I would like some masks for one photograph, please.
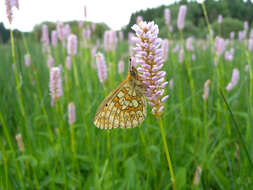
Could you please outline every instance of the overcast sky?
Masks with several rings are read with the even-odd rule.
[[[14,11],[14,17],[12,27],[17,28],[22,31],[28,31],[32,30],[34,25],[40,23],[44,21],[51,21],[55,22],[57,21],[84,20],[84,6],[88,7],[87,8],[87,20],[95,22],[104,22],[110,27],[116,30],[121,28],[123,26],[128,24],[131,14],[132,13],[138,10],[156,7],[162,5],[169,5],[177,0],[19,0],[20,9]],[[5,28],[10,28],[6,15],[6,11],[5,0],[0,0],[0,22],[4,22]]]

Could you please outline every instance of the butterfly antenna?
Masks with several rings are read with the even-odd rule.
[[[132,69],[132,57],[130,57],[129,60],[129,71],[133,70]]]

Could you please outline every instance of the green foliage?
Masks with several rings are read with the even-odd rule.
[[[142,16],[144,21],[149,21],[153,20],[157,22],[159,26],[161,33],[161,37],[166,37],[167,26],[164,25],[164,9],[169,8],[171,12],[172,24],[174,31],[177,31],[177,24],[176,26],[177,19],[178,9],[181,4],[187,4],[187,9],[186,22],[184,32],[184,37],[190,36],[194,36],[200,38],[205,37],[207,33],[205,20],[203,12],[200,4],[195,1],[181,1],[172,4],[168,6],[163,5],[156,8],[138,11],[132,14],[129,22],[127,26],[123,28],[125,33],[126,34],[131,31],[131,26],[136,23],[137,16]],[[242,0],[218,0],[220,1],[212,0],[205,0],[205,4],[207,11],[209,21],[215,25],[215,31],[217,30],[216,24],[219,13],[225,18],[231,18],[227,20],[224,18],[225,26],[231,25],[231,27],[223,27],[222,35],[227,37],[229,34],[229,32],[236,31],[241,28],[239,22],[249,21],[250,25],[253,21],[253,4],[250,0],[245,2]]]
[[[0,23],[0,44],[1,42],[6,43],[9,39],[10,34],[9,30],[5,29],[4,25],[2,24],[4,23]]]
[[[31,35],[33,35],[37,42],[38,41],[39,43],[40,39],[42,30],[42,25],[45,24],[48,26],[49,35],[51,36],[51,31],[56,29],[56,23],[50,22],[44,22],[40,24],[35,26]],[[108,30],[109,28],[106,24],[102,23],[96,23],[96,27],[95,31],[91,32],[93,33],[92,37],[95,39],[100,38],[102,38],[103,35],[105,30]],[[71,29],[71,32],[77,34],[83,32],[79,30],[78,23],[77,21],[69,21],[67,22],[63,22],[64,26],[65,24],[69,24]],[[89,24],[90,30],[91,28],[91,24],[93,23],[85,21],[84,24],[83,28],[86,28]]]
[[[73,70],[64,70],[66,49],[59,45],[55,48],[50,47],[52,55],[55,59],[55,64],[62,67],[62,80],[64,96],[58,99],[58,104],[51,106],[49,88],[49,69],[46,64],[47,55],[43,55],[41,45],[32,38],[27,38],[28,46],[31,56],[31,66],[26,68],[24,61],[25,49],[21,40],[15,39],[15,51],[18,74],[21,84],[21,96],[23,100],[25,109],[24,118],[20,111],[20,100],[18,96],[9,43],[0,47],[0,95],[0,174],[0,189],[7,189],[138,189],[171,189],[172,185],[157,120],[153,116],[149,107],[147,117],[140,128],[105,131],[96,128],[93,123],[94,116],[97,108],[106,95],[116,87],[126,76],[127,70],[122,74],[115,73],[113,80],[108,79],[104,85],[99,82],[96,69],[92,68],[95,61],[90,55],[90,50],[79,46],[78,55],[74,58],[81,87],[76,86]],[[248,89],[252,84],[249,79],[249,73],[245,72],[245,65],[253,59],[252,51],[245,57],[246,48],[243,42],[234,42],[229,45],[235,47],[235,57],[232,63],[224,60],[222,56],[219,60],[218,68],[213,66],[214,57],[211,42],[203,42],[208,47],[205,51],[198,42],[194,42],[195,52],[185,51],[183,64],[178,64],[178,52],[174,53],[172,49],[181,42],[174,40],[170,45],[169,55],[164,67],[167,73],[167,79],[174,79],[174,89],[165,88],[170,97],[165,104],[165,109],[162,119],[176,181],[177,189],[230,189],[235,188],[252,189],[253,185],[252,177],[252,168],[243,148],[243,142],[252,156],[253,150],[249,147],[253,144],[252,131],[250,125],[252,121],[252,108],[250,103],[252,94]],[[111,62],[114,69],[119,59],[124,58],[124,62],[129,63],[125,55],[129,49],[126,41],[119,41],[116,52],[110,52],[106,54],[107,63]],[[244,142],[241,141],[225,106],[220,98],[219,89],[223,90],[239,124]],[[240,81],[231,92],[225,92],[226,84],[230,81],[233,67],[240,69]],[[69,127],[68,120],[67,105],[72,100],[76,106],[76,123]],[[206,79],[211,79],[210,93],[207,101],[202,100],[203,86]],[[15,137],[16,133],[22,133],[25,149],[24,153],[20,152]],[[202,169],[197,184],[193,184],[198,166]],[[186,29],[191,29],[192,23],[186,22]],[[192,53],[196,55],[196,61],[191,60]],[[166,31],[161,30],[161,35],[165,35]],[[96,45],[92,41],[88,42],[92,46]],[[110,68],[107,74],[113,73]],[[161,20],[157,19],[158,23],[162,24]],[[129,65],[125,64],[125,70]],[[69,85],[67,90],[67,80]]]
[[[215,34],[219,35],[223,37],[228,38],[230,37],[230,32],[235,32],[236,35],[239,32],[237,31],[243,30],[244,26],[243,22],[237,19],[232,19],[234,18],[226,17],[228,18],[223,18],[222,22],[220,25],[217,21],[212,24],[212,29],[214,30]]]

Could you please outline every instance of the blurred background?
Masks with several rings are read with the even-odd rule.
[[[20,11],[14,10],[14,17],[12,25],[12,28],[15,29],[15,33],[26,32],[26,35],[30,34],[36,37],[35,39],[39,40],[40,33],[42,24],[47,24],[49,27],[49,31],[53,30],[56,26],[56,22],[59,21],[70,24],[73,31],[77,31],[77,26],[74,22],[86,20],[89,23],[96,23],[98,27],[95,32],[100,37],[102,37],[104,31],[109,29],[118,30],[123,30],[125,35],[131,31],[131,26],[135,23],[138,16],[142,16],[144,20],[149,21],[153,20],[158,24],[160,31],[159,36],[163,38],[167,36],[168,28],[164,23],[164,8],[170,8],[172,21],[171,21],[170,30],[174,31],[174,37],[178,37],[176,23],[178,7],[182,4],[187,4],[188,9],[184,32],[184,37],[193,36],[204,39],[208,31],[206,26],[203,12],[201,8],[200,1],[193,0],[189,1],[186,0],[178,1],[171,0],[167,1],[162,0],[156,1],[146,0],[148,1],[134,1],[120,2],[111,0],[105,1],[83,1],[79,0],[71,1],[64,0],[64,1],[57,0],[53,1],[48,0],[42,1],[25,0],[25,1],[20,2]],[[229,37],[230,32],[236,32],[243,30],[245,20],[250,24],[252,23],[253,13],[253,4],[251,0],[206,0],[205,3],[209,20],[214,32],[218,32],[219,28],[218,20],[218,15],[222,15],[223,17],[221,32],[221,37]],[[7,18],[5,9],[4,0],[1,0],[0,11],[0,42],[6,42],[9,38],[9,31],[10,25]],[[84,9],[87,11],[85,16]]]
[[[0,190],[19,189],[87,189],[91,190],[112,189],[136,190],[203,189],[253,189],[253,24],[253,2],[249,0],[207,0],[203,1],[187,0],[128,0],[124,1],[110,0],[0,0]],[[152,97],[148,97],[147,115],[143,122],[137,127],[130,129],[101,130],[94,125],[97,109],[106,96],[111,92],[127,77],[130,56],[138,68],[138,74],[146,77]],[[129,113],[124,111],[122,124],[128,124]]]

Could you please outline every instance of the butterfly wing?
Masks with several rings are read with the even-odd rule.
[[[143,94],[137,93],[133,85],[129,79],[124,80],[117,88],[106,97],[99,107],[95,116],[94,123],[97,127],[102,129],[123,128],[132,128],[142,123],[146,116],[146,106],[147,108],[146,100]]]

